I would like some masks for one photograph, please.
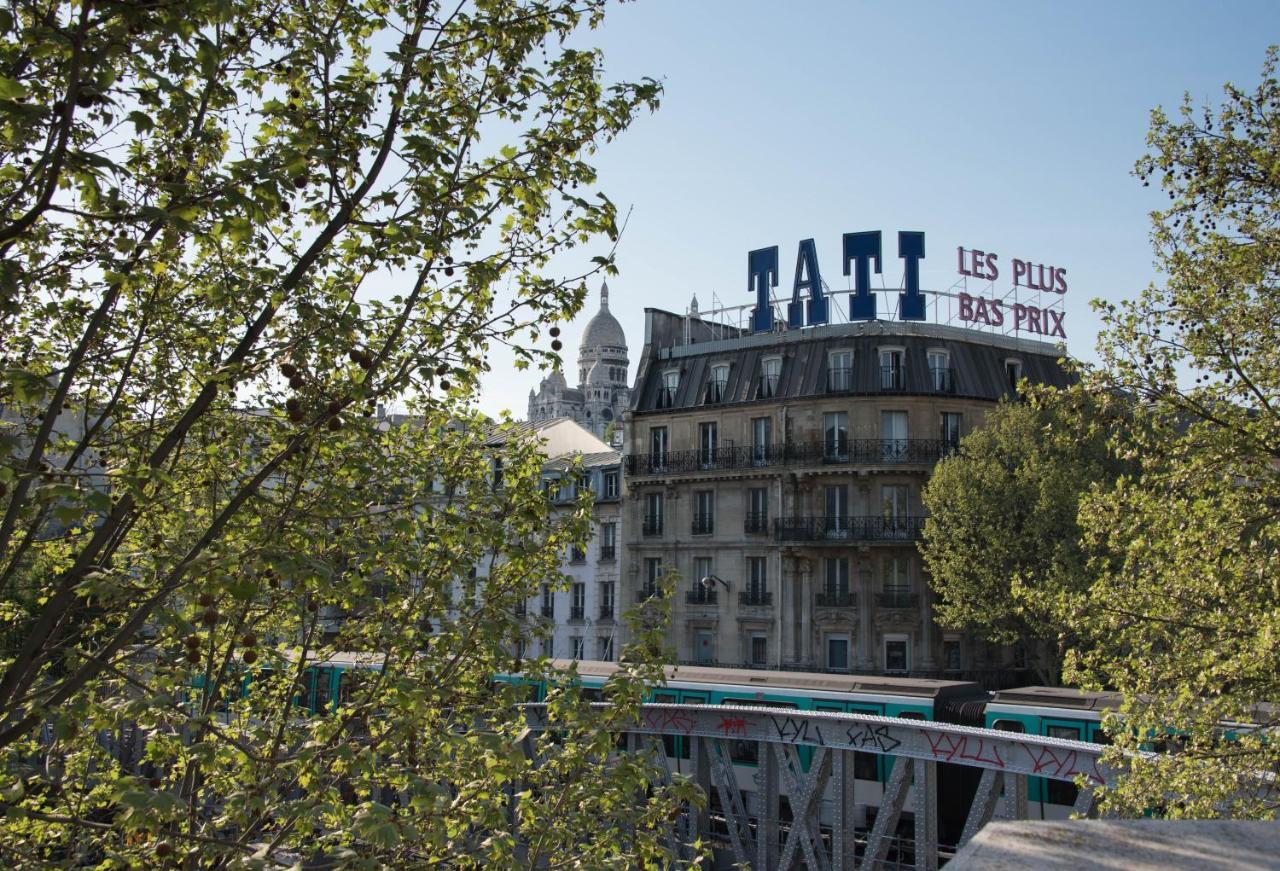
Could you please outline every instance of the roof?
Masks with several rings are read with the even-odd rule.
[[[626,348],[625,333],[616,318],[610,313],[608,305],[608,290],[607,283],[603,283],[601,289],[601,307],[588,323],[582,335],[580,357],[585,350],[605,346]]]
[[[557,457],[543,466],[548,470],[567,470],[574,462],[579,462],[583,468],[593,468],[621,464],[621,456],[619,452],[613,450],[579,454],[568,454]]]

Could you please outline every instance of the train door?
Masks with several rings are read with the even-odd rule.
[[[680,704],[694,704],[703,705],[707,704],[708,698],[706,692],[666,689],[653,692],[653,703]],[[691,738],[667,734],[662,737],[665,754],[668,758],[681,760],[690,758],[691,744]]]
[[[1078,796],[1078,788],[1074,783],[1058,780],[1043,779],[1043,792],[1046,805],[1053,805],[1064,806],[1069,813]],[[1043,722],[1044,736],[1056,738],[1083,741],[1085,722],[1044,718]],[[1049,808],[1045,806],[1046,818],[1049,818]]]

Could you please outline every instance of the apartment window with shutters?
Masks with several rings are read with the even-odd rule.
[[[827,661],[826,667],[829,671],[844,672],[849,670],[849,639],[847,635],[828,636],[826,645]]]
[[[728,362],[712,365],[709,379],[707,384],[705,402],[711,404],[723,402],[727,396],[729,373],[730,367]]]
[[[602,476],[602,495],[604,499],[611,500],[616,499],[620,496],[619,477],[618,471],[605,471]]]
[[[782,365],[782,358],[777,356],[761,358],[761,375],[757,392],[757,398],[771,398],[777,395]]]

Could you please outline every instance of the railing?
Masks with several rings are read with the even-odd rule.
[[[572,621],[583,621],[585,614],[585,608],[582,606],[571,606],[569,619]]]
[[[938,393],[952,394],[956,392],[955,377],[955,372],[954,368],[948,367],[930,367],[931,385],[934,391]]]
[[[516,618],[522,618],[527,616],[527,602],[520,602],[515,605],[514,611]]]
[[[586,552],[575,548],[571,551],[570,558],[570,563],[583,563],[586,559]]]
[[[602,545],[599,550],[599,560],[604,561],[610,561],[616,559],[616,546],[612,545]]]
[[[642,534],[645,536],[654,536],[661,535],[663,531],[663,519],[661,515],[647,515],[643,518],[642,527]]]
[[[897,590],[876,593],[876,599],[877,607],[889,609],[917,609],[920,595],[907,591]]]
[[[691,533],[695,535],[704,535],[711,534],[714,530],[714,517],[710,514],[699,514],[694,516],[691,527]]]
[[[543,604],[540,610],[541,616],[545,618],[554,618],[554,604]]]
[[[826,388],[828,393],[834,393],[847,392],[853,390],[853,370],[849,368],[838,367],[827,370],[827,375]]]
[[[739,593],[739,602],[740,606],[749,607],[772,607],[772,596],[771,592],[748,590]]]
[[[607,503],[620,501],[620,493],[616,492],[609,493],[609,491],[596,496],[596,502]]]
[[[687,604],[694,605],[713,605],[717,604],[717,591],[698,587],[698,588],[687,591],[685,598]]]
[[[768,534],[768,512],[750,512],[745,515],[744,522],[744,533],[749,534]]]
[[[880,387],[882,391],[903,391],[905,388],[905,367],[900,366],[893,366],[881,367]]]
[[[838,543],[856,541],[910,542],[921,540],[925,518],[921,516],[890,518],[878,516],[797,516],[777,519],[774,524],[775,541],[782,542]]]
[[[815,603],[817,607],[840,608],[850,608],[854,607],[856,598],[854,594],[847,591],[829,591],[817,593],[815,597]]]
[[[599,609],[598,615],[598,619],[603,620],[612,620],[614,617],[614,608],[612,604],[602,604]]]
[[[933,464],[955,447],[943,439],[852,439],[841,437],[825,440],[764,446],[748,445],[718,448],[712,451],[697,449],[654,454],[650,453],[628,455],[625,459],[628,475],[683,474],[795,465],[838,464],[872,465]]]

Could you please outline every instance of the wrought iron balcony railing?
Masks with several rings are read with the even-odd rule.
[[[697,535],[708,535],[714,532],[714,517],[710,514],[699,514],[694,516],[691,527],[692,534]]]
[[[718,448],[713,451],[697,449],[656,454],[650,453],[629,455],[626,459],[627,474],[634,476],[665,474],[683,474],[793,465],[840,464],[866,465],[933,464],[953,449],[950,443],[941,439],[851,439],[842,436],[811,442],[798,442],[781,445],[758,446],[748,445]]]
[[[776,519],[774,523],[775,540],[779,542],[823,542],[838,543],[855,541],[890,542],[898,541],[909,542],[921,539],[925,518],[921,516],[887,518],[879,516],[794,516]]]
[[[610,561],[616,559],[616,546],[612,545],[602,545],[599,550],[599,560],[604,561]]]
[[[598,619],[603,620],[612,620],[614,616],[614,606],[610,603],[608,604],[602,604],[599,609],[599,615]]]
[[[891,590],[882,592],[876,594],[876,603],[878,607],[889,609],[917,609],[919,600],[919,594],[903,590]]]
[[[855,606],[855,596],[851,592],[835,590],[831,591],[820,592],[816,594],[815,601],[817,607],[840,608],[850,608]]]
[[[527,616],[527,602],[520,602],[515,605],[514,612],[516,617],[521,618]]]
[[[851,368],[839,367],[837,368],[828,369],[827,374],[826,388],[828,393],[838,393],[852,391],[854,382],[853,379],[853,371]]]
[[[545,618],[554,618],[554,604],[543,604],[541,607],[541,616]]]
[[[772,595],[770,592],[754,590],[749,590],[739,593],[739,602],[740,606],[751,607],[772,607]]]
[[[663,531],[663,519],[661,515],[647,515],[643,518],[642,529],[643,536],[654,536],[661,535]]]
[[[686,603],[692,605],[713,605],[717,604],[717,590],[708,590],[699,586],[686,592]]]
[[[583,621],[585,614],[585,608],[580,606],[571,606],[569,619],[572,621]]]
[[[882,391],[901,391],[905,390],[905,368],[901,366],[889,366],[885,367],[881,367],[880,387]]]
[[[744,522],[744,533],[749,534],[768,534],[768,516],[767,512],[750,512],[745,515]]]

